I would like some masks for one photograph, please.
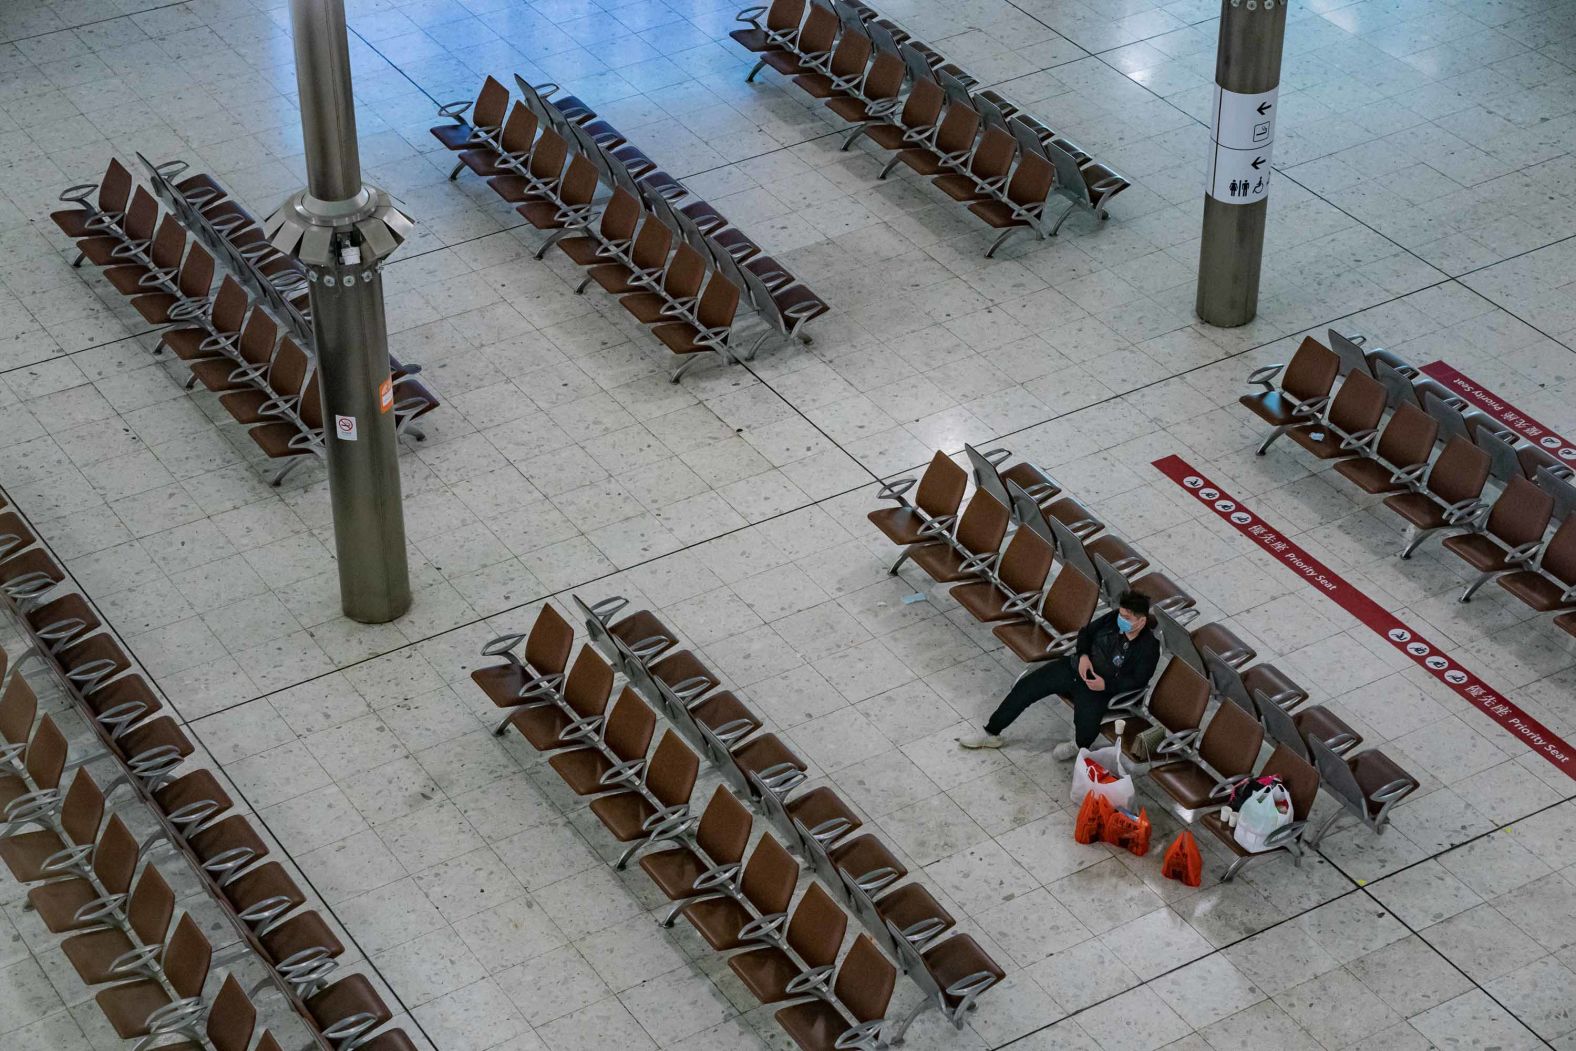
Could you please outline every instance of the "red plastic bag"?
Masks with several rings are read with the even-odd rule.
[[[1168,847],[1163,859],[1162,868],[1162,875],[1167,878],[1177,880],[1190,887],[1197,887],[1201,885],[1202,877],[1202,859],[1195,840],[1190,830],[1184,829]]]
[[[1101,839],[1105,842],[1127,850],[1136,856],[1145,856],[1149,848],[1152,829],[1146,810],[1141,809],[1136,817],[1121,809],[1111,808],[1102,825]]]
[[[1112,809],[1105,798],[1094,793],[1090,793],[1084,797],[1075,822],[1075,840],[1082,844],[1090,844],[1101,839],[1105,822]]]
[[[1113,783],[1119,780],[1118,776],[1108,770],[1092,759],[1085,758],[1084,761],[1091,781],[1096,784],[1106,784]]]

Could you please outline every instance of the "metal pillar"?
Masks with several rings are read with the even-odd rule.
[[[380,267],[414,225],[382,191],[361,181],[343,0],[291,0],[290,5],[308,183],[270,215],[265,228],[274,246],[299,258],[307,267],[325,429],[325,439],[343,612],[363,623],[386,623],[407,612],[411,601]]]
[[[1211,138],[1211,160],[1203,214],[1196,310],[1202,321],[1224,328],[1248,324],[1256,314],[1271,170],[1271,156],[1278,106],[1277,96],[1289,0],[1222,0]]]

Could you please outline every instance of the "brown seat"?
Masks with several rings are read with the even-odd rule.
[[[732,331],[741,297],[741,291],[738,286],[718,272],[707,281],[696,305],[694,322],[682,321],[654,325],[652,332],[672,353],[684,357],[713,352],[727,362],[735,359],[730,347]],[[675,381],[693,364],[693,360],[687,360],[671,374],[670,379]]]
[[[1566,516],[1536,559],[1536,568],[1517,570],[1498,577],[1497,583],[1527,606],[1540,613],[1576,607],[1576,512]]]
[[[193,241],[182,262],[175,282],[176,288],[174,293],[166,291],[147,291],[134,297],[131,301],[132,305],[150,325],[166,325],[178,319],[171,314],[183,303],[197,305],[206,299],[215,273],[215,262],[213,257],[199,242]]]
[[[758,734],[730,752],[731,758],[744,776],[752,774],[764,776],[770,772],[793,769],[802,773],[808,766],[774,733]]]
[[[257,1010],[233,975],[226,975],[208,1013],[203,1028],[212,1051],[246,1051],[251,1044],[257,1020]],[[208,1051],[201,1045],[185,1041],[173,1043],[158,1043],[159,1051]],[[269,1032],[264,1030],[255,1051],[279,1051],[277,1043]],[[363,1049],[371,1044],[361,1044]]]
[[[720,690],[710,694],[689,708],[690,715],[715,735],[725,747],[729,747],[763,727],[763,721],[731,691]]]
[[[660,221],[647,221],[642,223],[630,250],[629,265],[620,261],[602,263],[588,269],[586,278],[576,289],[581,292],[592,280],[610,294],[621,295],[643,291],[662,278],[673,237],[672,231]]]
[[[309,960],[337,958],[344,953],[345,947],[320,913],[315,910],[306,910],[295,914],[259,934],[259,940],[267,957],[277,966],[289,963],[303,963]]]
[[[1311,335],[1303,339],[1288,365],[1271,365],[1255,370],[1249,377],[1248,383],[1260,386],[1262,390],[1239,397],[1239,403],[1272,426],[1272,431],[1256,452],[1262,456],[1275,439],[1292,427],[1315,420],[1329,402],[1330,393],[1339,374],[1340,358]],[[1273,381],[1278,373],[1281,378],[1280,389],[1274,386]]]
[[[516,211],[537,229],[563,234],[577,219],[589,217],[587,212],[596,191],[598,178],[595,166],[583,156],[577,154],[571,157],[562,179],[555,189],[553,200],[530,200],[516,206]],[[550,237],[539,250],[538,259],[559,237]]]
[[[96,187],[89,185],[73,188],[64,199],[73,200],[78,207],[59,210],[51,213],[50,218],[65,235],[74,239],[90,236],[97,224],[117,220],[125,212],[134,184],[131,174],[117,159],[111,158],[104,175]]]
[[[312,360],[288,335],[281,339],[273,357],[255,389],[239,390],[221,395],[220,403],[235,421],[244,425],[252,425],[277,418],[302,394],[308,378],[314,368]]]
[[[167,214],[159,221],[155,234],[147,251],[152,267],[136,262],[108,266],[103,270],[104,278],[123,295],[133,296],[159,287],[159,282],[172,280],[178,271],[187,243],[187,233],[173,214]]]
[[[845,1047],[873,1046],[889,1005],[896,981],[897,970],[883,955],[868,935],[860,934],[842,963],[833,988],[833,998],[853,1019],[853,1025],[831,1000],[816,998],[793,1004],[778,1011],[775,1016],[779,1024],[803,1051],[831,1051]],[[870,1034],[866,1040],[844,1038],[851,1029]]]
[[[55,658],[75,691],[85,697],[93,695],[98,688],[131,668],[131,659],[108,632],[98,632],[57,650]]]
[[[1320,778],[1316,768],[1284,744],[1278,744],[1266,761],[1258,776],[1278,776],[1286,788],[1291,801],[1292,820],[1288,827],[1291,831],[1280,831],[1275,834],[1276,842],[1272,848],[1255,852],[1248,850],[1235,840],[1235,829],[1225,824],[1219,810],[1208,812],[1198,821],[1235,855],[1236,859],[1222,876],[1223,882],[1231,880],[1249,859],[1273,854],[1280,851],[1291,851],[1300,866],[1300,837],[1318,794]]]
[[[1049,541],[1032,529],[1020,528],[1009,542],[990,579],[959,584],[951,588],[950,595],[978,621],[988,622],[1028,619],[1034,611],[1054,561],[1054,552]]]
[[[1452,438],[1418,484],[1420,488],[1385,498],[1384,505],[1402,517],[1412,529],[1412,535],[1400,555],[1405,560],[1433,532],[1443,527],[1462,524],[1473,518],[1482,507],[1478,502],[1489,476],[1491,463],[1489,454],[1465,437],[1459,435]]]
[[[1010,133],[999,127],[986,128],[970,160],[967,172],[938,175],[933,181],[936,186],[955,200],[966,203],[990,198],[1003,193],[1017,152],[1017,143]]]
[[[762,1003],[775,1003],[797,996],[830,978],[847,928],[847,914],[818,883],[812,883],[796,905],[786,927],[784,943],[805,964],[803,968],[781,948],[772,945],[732,955],[728,961],[729,967],[754,997]]]
[[[160,967],[176,996],[184,1000],[200,997],[208,976],[212,957],[212,947],[191,914],[187,912],[178,922],[166,945],[160,961]],[[102,1012],[122,1039],[147,1035],[149,1016],[173,1002],[161,983],[153,979],[143,979],[103,989],[95,997]]]
[[[646,664],[647,671],[657,680],[672,691],[678,699],[686,704],[717,686],[721,680],[690,649],[670,650],[659,659]]]
[[[812,72],[801,73],[793,78],[793,82],[808,94],[817,99],[826,99],[836,95],[845,95],[860,81],[873,52],[873,45],[869,37],[855,29],[846,29],[840,37],[827,66],[828,73]]]
[[[1044,223],[1047,202],[1055,184],[1055,169],[1050,161],[1033,152],[1023,152],[1007,186],[1006,200],[994,199],[979,201],[969,205],[969,211],[992,227],[1003,231],[987,251],[987,257],[991,257],[1015,232],[1032,227],[1039,227]]]
[[[72,873],[84,874],[105,812],[104,794],[84,768],[79,768],[61,802],[59,818],[64,838],[51,829],[44,828],[16,833],[0,838],[0,856],[18,881],[27,883]]]
[[[798,32],[793,50],[766,50],[760,53],[760,63],[769,66],[783,76],[792,76],[814,69],[802,61],[800,56],[814,56],[823,58],[830,53],[837,38],[840,24],[837,15],[829,5],[811,4],[808,16]],[[753,79],[754,70],[746,79]]]
[[[1065,565],[1052,581],[1036,620],[998,625],[992,633],[1022,660],[1030,663],[1048,660],[1070,651],[1080,630],[1089,622],[1099,601],[1100,591],[1098,584],[1076,568]]]
[[[248,431],[248,435],[263,453],[271,459],[289,459],[311,454],[311,435],[321,436],[323,429],[322,404],[319,388],[319,371],[314,369],[293,409],[299,417],[299,423],[293,420],[255,425]],[[271,483],[277,486],[284,476],[280,472]]]
[[[137,960],[129,957],[139,945],[155,948],[162,946],[174,912],[175,894],[155,866],[146,865],[126,903],[125,914],[128,926],[137,939],[135,943],[118,927],[89,931],[65,939],[60,946],[84,983],[91,985],[104,984],[147,973]]]
[[[800,866],[775,838],[768,834],[762,837],[742,871],[737,890],[690,901],[679,911],[714,950],[725,951],[749,945],[753,937],[771,934],[783,920],[798,880]]]
[[[471,104],[444,107],[445,114],[452,116],[455,122],[430,128],[431,133],[447,150],[460,151],[478,141],[477,128],[493,132],[502,124],[510,96],[509,90],[492,76],[487,76],[475,100]],[[468,107],[471,111],[469,123],[460,120],[458,115]]]
[[[223,887],[248,865],[266,856],[270,849],[259,835],[250,820],[242,814],[234,814],[204,827],[186,839],[188,844],[218,885]]]
[[[1351,372],[1346,377],[1325,411],[1323,419],[1296,425],[1287,432],[1294,442],[1322,460],[1358,457],[1361,453],[1361,445],[1373,435],[1381,422],[1387,403],[1387,396],[1383,385],[1366,372]]]
[[[243,287],[232,277],[225,275],[213,300],[208,322],[212,329],[201,325],[181,326],[162,332],[160,339],[181,361],[192,362],[207,358],[224,358],[224,348],[233,344],[234,339],[242,330],[250,305],[250,298]]]
[[[102,626],[99,617],[82,595],[72,592],[28,609],[24,616],[34,636],[52,651],[69,644]]]
[[[904,164],[922,176],[932,176],[962,165],[978,135],[981,119],[978,111],[964,101],[952,99],[933,137],[923,145],[899,150],[878,176],[883,179],[899,162]]]
[[[278,326],[266,311],[254,309],[249,316],[236,344],[236,351],[240,364],[228,357],[217,357],[189,362],[192,373],[208,390],[219,393],[241,390],[256,385],[249,376],[262,377],[273,356],[278,336]]]
[[[45,715],[40,720],[26,749],[22,767],[27,777],[16,775],[0,776],[0,808],[10,809],[12,805],[35,792],[48,792],[58,789],[67,761],[68,743],[51,716]],[[21,677],[13,675],[13,681]]]
[[[569,143],[551,128],[543,129],[531,149],[525,175],[513,173],[502,174],[488,178],[488,186],[505,201],[517,204],[543,201],[560,185],[569,153]]]
[[[1398,407],[1379,436],[1375,451],[1358,459],[1341,460],[1334,469],[1372,495],[1405,491],[1408,487],[1401,473],[1428,464],[1438,433],[1438,421],[1413,404],[1405,403]]]
[[[587,733],[593,743],[598,739],[606,749],[593,745],[572,748],[554,754],[548,761],[572,791],[579,795],[586,795],[618,788],[637,779],[655,729],[656,717],[651,708],[627,685],[613,706],[600,733],[594,728]]]
[[[20,770],[25,759],[26,746],[32,737],[38,706],[37,697],[26,678],[19,674],[10,677],[0,695],[0,735],[9,753],[15,753],[14,757],[8,757],[5,765],[14,770]]]
[[[980,575],[997,554],[1010,522],[1010,513],[1004,505],[986,492],[976,491],[961,515],[953,542],[935,541],[909,546],[891,572],[896,572],[904,559],[910,559],[937,583],[952,583],[971,579]]]
[[[202,824],[231,809],[233,802],[212,770],[200,767],[165,784],[154,792],[154,799],[165,816],[179,827],[186,828]]]
[[[876,124],[867,126],[866,133],[873,142],[886,150],[899,150],[911,145],[904,133],[908,130],[919,132],[933,127],[940,118],[947,99],[945,92],[936,80],[924,78],[914,81],[895,124]]]
[[[858,97],[851,95],[834,95],[826,100],[826,107],[841,119],[859,125],[845,139],[842,149],[846,150],[864,129],[864,123],[878,118],[878,112],[897,99],[906,76],[906,69],[899,55],[886,51],[877,52],[865,77]]]
[[[874,905],[880,918],[913,944],[922,944],[930,941],[956,925],[956,920],[935,898],[927,888],[916,882],[910,882],[881,897]]]
[[[359,973],[346,976],[307,997],[303,1003],[311,1017],[325,1036],[338,1040],[368,1032],[392,1019],[392,1014],[367,977]]]
[[[1263,741],[1264,730],[1254,717],[1236,704],[1220,704],[1198,742],[1197,761],[1190,758],[1155,766],[1150,771],[1150,780],[1188,810],[1196,810],[1208,804],[1218,783],[1215,776],[1229,779],[1251,774]],[[1206,771],[1199,761],[1209,766]]]
[[[1239,668],[1253,660],[1257,652],[1233,632],[1229,627],[1219,622],[1210,622],[1188,632],[1195,646],[1201,650],[1207,649],[1213,652],[1231,666]]]
[[[862,821],[831,787],[821,786],[802,793],[787,803],[785,808],[790,817],[800,826],[805,834],[826,846],[862,827]]]
[[[757,23],[746,29],[738,29],[730,32],[730,37],[750,51],[757,53],[783,49],[783,40],[795,36],[804,17],[806,6],[805,0],[774,0],[764,13],[765,19],[764,25]]]
[[[697,884],[712,871],[724,875],[737,867],[743,858],[753,823],[752,813],[724,786],[718,786],[694,828],[694,847],[682,844],[641,856],[640,866],[669,900],[680,901],[705,892],[709,887]]]
[[[1445,538],[1441,546],[1464,560],[1480,574],[1462,594],[1461,601],[1466,602],[1489,579],[1515,569],[1536,552],[1554,513],[1554,498],[1550,493],[1526,478],[1512,477],[1479,526],[1474,526],[1472,531]]]
[[[828,852],[828,856],[837,868],[868,894],[873,895],[909,874],[906,866],[873,834],[867,833],[842,840]]]
[[[1155,760],[1155,755],[1138,755],[1137,744],[1139,736],[1150,727],[1160,727],[1173,737],[1197,730],[1201,724],[1211,695],[1210,682],[1184,660],[1174,659],[1169,661],[1140,707],[1111,714],[1120,716],[1125,722],[1119,743],[1127,756],[1141,760]],[[1113,719],[1101,728],[1114,739],[1117,735]]]
[[[108,232],[95,232],[90,222],[87,236],[77,240],[78,251],[97,267],[109,266],[122,261],[117,253],[129,244],[139,244],[147,242],[153,237],[159,213],[157,202],[147,189],[137,186],[120,222],[111,222],[99,228]]]
[[[1283,710],[1292,711],[1308,699],[1308,692],[1273,664],[1261,662],[1242,669],[1240,674],[1245,689],[1251,693],[1261,693]]]
[[[599,719],[606,710],[614,679],[613,669],[590,647],[585,645],[571,667],[562,687],[563,706],[549,701],[534,702],[513,708],[508,721],[536,750],[543,751],[566,746],[561,735],[576,725],[589,725],[589,721]]]
[[[550,604],[544,604],[527,635],[502,635],[483,648],[484,655],[505,657],[504,663],[478,668],[470,677],[498,708],[512,708],[535,699],[551,699],[562,686],[574,642],[574,627]],[[524,641],[524,654],[517,655],[513,650]]]
[[[615,621],[604,622],[604,626],[610,635],[631,655],[644,666],[658,658],[676,643],[677,634],[648,609],[638,609]]]
[[[664,732],[643,772],[643,791],[635,788],[600,796],[592,801],[589,808],[618,842],[627,843],[645,838],[664,821],[681,816],[686,809],[698,775],[699,759],[672,730]],[[630,855],[626,854],[617,867],[622,868]]]
[[[155,753],[166,753],[183,757],[190,756],[195,750],[195,746],[178,723],[168,715],[143,721],[132,729],[118,732],[109,744],[125,761],[138,760]]]
[[[680,243],[662,278],[661,291],[644,291],[621,296],[620,303],[634,318],[644,324],[654,325],[670,321],[672,304],[689,305],[697,299],[708,272],[704,257],[688,244]]]
[[[29,890],[28,900],[48,929],[55,933],[79,930],[97,924],[100,909],[118,905],[114,900],[96,906],[100,896],[92,881],[85,878],[71,878],[43,883]],[[93,851],[92,866],[93,875],[109,896],[123,895],[129,892],[139,856],[137,841],[119,817],[112,814],[108,819]]]
[[[590,266],[604,261],[610,249],[621,252],[629,250],[644,212],[638,198],[621,187],[616,187],[600,218],[596,233],[566,238],[558,243],[558,248],[579,266]]]
[[[898,500],[897,506],[881,508],[868,513],[867,518],[893,543],[906,546],[934,538],[946,532],[955,520],[968,484],[967,472],[939,450],[919,478],[912,505],[903,496],[916,483],[910,477],[882,484],[880,498]]]

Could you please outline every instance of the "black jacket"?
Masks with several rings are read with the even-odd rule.
[[[1096,674],[1105,680],[1107,694],[1114,695],[1144,688],[1152,677],[1158,663],[1159,641],[1148,624],[1136,639],[1130,639],[1117,628],[1117,613],[1113,611],[1090,622],[1079,633],[1076,650],[1078,656],[1089,656]]]

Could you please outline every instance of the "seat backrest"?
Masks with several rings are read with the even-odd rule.
[[[550,184],[556,182],[563,171],[565,162],[568,156],[568,143],[566,139],[551,128],[543,128],[532,150],[528,170],[535,178]]]
[[[179,271],[178,288],[181,295],[191,299],[205,297],[210,289],[215,271],[215,263],[213,257],[201,244],[194,241],[188,251]]]
[[[1311,401],[1329,395],[1339,371],[1339,358],[1331,351],[1313,337],[1309,336],[1304,338],[1288,365],[1281,379],[1281,388],[1301,401]]]
[[[40,720],[26,751],[25,768],[37,789],[57,789],[64,772],[68,749],[67,740],[51,716],[46,714]]]
[[[1475,443],[1489,454],[1492,475],[1501,482],[1507,484],[1513,479],[1526,479],[1527,475],[1517,448],[1498,435],[1480,429],[1474,436]]]
[[[1264,736],[1264,730],[1256,718],[1236,704],[1221,704],[1216,710],[1201,738],[1198,750],[1201,759],[1220,775],[1228,777],[1252,773]]]
[[[697,844],[708,859],[718,865],[733,864],[741,861],[748,842],[753,824],[753,815],[725,785],[718,785],[702,814],[695,833]]]
[[[885,1017],[895,985],[897,974],[895,967],[881,952],[874,941],[866,934],[860,934],[844,959],[834,985],[834,996],[860,1024]]]
[[[158,208],[156,200],[146,188],[138,186],[127,211],[123,228],[128,237],[134,240],[148,240],[153,237],[158,219]]]
[[[1167,651],[1175,657],[1181,658],[1202,675],[1208,676],[1208,671],[1189,631],[1167,611],[1153,608],[1151,613],[1160,631],[1162,641]]]
[[[978,112],[968,103],[952,100],[949,104],[936,136],[935,149],[940,154],[955,154],[965,150],[974,142],[978,134],[980,119]]]
[[[995,463],[971,444],[965,442],[964,447],[965,454],[969,460],[975,483],[978,489],[988,493],[1004,504],[1010,504],[1011,498]]]
[[[1534,482],[1552,496],[1554,503],[1554,517],[1562,520],[1576,515],[1576,487],[1566,478],[1558,475],[1548,468],[1540,468],[1534,477]]]
[[[1039,513],[1038,518],[1046,524],[1054,538],[1055,546],[1060,558],[1068,565],[1077,569],[1093,579],[1099,580],[1105,571],[1095,564],[1082,539],[1057,517]],[[1123,575],[1121,584],[1113,593],[1118,594],[1126,588],[1126,579]],[[1118,572],[1106,562],[1112,573]]]
[[[626,763],[646,754],[646,749],[651,747],[651,736],[657,732],[657,715],[636,691],[624,686],[607,717],[607,728],[601,739],[619,760]]]
[[[1008,119],[1007,128],[1014,137],[1025,156],[1032,155],[1043,158],[1049,166],[1050,160],[1044,141],[1035,124],[1026,119],[1025,115],[1019,114]]]
[[[524,658],[531,668],[543,675],[561,674],[567,666],[574,639],[574,629],[552,604],[545,604],[539,612],[527,638],[524,651]]]
[[[150,256],[156,267],[172,269],[179,266],[187,240],[187,233],[173,214],[166,214],[160,221],[150,251]]]
[[[1091,618],[1099,600],[1099,586],[1092,579],[1073,567],[1065,566],[1056,576],[1047,594],[1041,613],[1044,620],[1058,632],[1064,634],[1081,629]]]
[[[1419,393],[1420,404],[1425,412],[1440,422],[1442,438],[1447,441],[1459,436],[1471,439],[1472,433],[1469,429],[1464,415],[1456,405],[1442,397],[1433,389],[1421,389]]]
[[[977,490],[961,516],[956,534],[957,543],[971,554],[979,554],[998,550],[1004,537],[1010,521],[1010,513],[1004,505],[988,493]]]
[[[1451,438],[1434,464],[1428,476],[1428,488],[1447,504],[1476,499],[1481,495],[1490,473],[1490,458],[1488,453],[1478,447],[1463,434]]]
[[[489,75],[485,80],[471,109],[471,123],[473,127],[495,128],[502,124],[509,99],[509,91],[502,83]]]
[[[143,945],[162,945],[172,919],[176,895],[156,867],[150,863],[144,867],[127,902],[126,913],[129,926]]]
[[[296,397],[302,390],[313,364],[310,358],[288,335],[281,339],[268,372],[268,383],[275,394],[284,397]]]
[[[272,360],[278,335],[278,327],[267,311],[259,309],[252,312],[241,335],[238,345],[239,354],[246,362],[256,365],[266,365]]]
[[[1017,144],[1011,135],[999,127],[985,129],[970,164],[970,169],[974,176],[982,180],[995,179],[1007,175],[1017,151]]]
[[[1006,587],[1019,594],[1038,592],[1047,579],[1054,560],[1053,547],[1041,536],[1031,529],[1019,529],[1008,543],[997,570],[998,577]]]
[[[609,241],[626,241],[633,238],[643,212],[639,200],[633,195],[621,188],[615,188],[601,218],[600,227],[602,235]]]
[[[941,87],[928,73],[916,77],[901,112],[900,123],[906,128],[917,128],[933,125],[940,116],[945,100],[945,93]],[[904,47],[905,53],[910,49]]]
[[[105,825],[93,854],[93,871],[107,892],[113,894],[123,894],[130,890],[132,879],[139,857],[138,842],[118,815],[111,814]]]
[[[120,212],[124,210],[134,185],[131,173],[118,159],[112,157],[99,187],[98,198],[98,209],[102,212]]]
[[[831,74],[836,77],[845,78],[863,72],[870,59],[873,50],[873,46],[868,36],[861,32],[849,29],[842,34],[829,66]]]
[[[635,266],[647,270],[660,270],[667,258],[672,244],[672,231],[665,223],[648,221],[642,224],[630,252],[630,257]]]
[[[1536,484],[1522,477],[1512,477],[1491,509],[1486,522],[1486,530],[1512,548],[1541,540],[1552,518],[1555,502],[1552,496]]]
[[[578,717],[585,718],[601,715],[606,709],[614,679],[613,669],[589,646],[583,646],[566,678],[562,692],[565,700]]]
[[[78,845],[92,843],[96,838],[105,813],[105,795],[84,767],[78,769],[63,799],[60,814],[61,826],[69,842]]]
[[[785,936],[787,944],[811,968],[830,966],[834,963],[846,932],[848,916],[842,907],[817,883],[812,883],[797,904],[787,926]]]
[[[866,75],[863,87],[864,96],[872,101],[894,98],[899,94],[906,76],[906,68],[898,55],[890,51],[878,49],[874,59]],[[874,33],[871,38],[874,44]]]
[[[805,0],[774,0],[766,12],[765,28],[779,32],[797,29],[804,18],[806,5]]]
[[[989,91],[976,93],[973,97],[973,102],[976,108],[980,113],[986,128],[999,130],[1011,136],[1008,123],[1008,117],[1006,113],[998,103],[996,93]]]
[[[1382,459],[1400,469],[1427,462],[1432,453],[1439,429],[1438,422],[1413,403],[1405,403],[1398,406],[1380,436],[1377,451]]]
[[[1183,661],[1173,659],[1168,662],[1152,690],[1148,706],[1149,717],[1172,732],[1196,729],[1202,721],[1210,695],[1210,683]]]
[[[254,1032],[258,1012],[233,974],[227,974],[214,1000],[204,1029],[215,1051],[247,1051]]]
[[[200,996],[209,973],[213,949],[190,912],[182,916],[168,942],[163,957],[162,966],[171,986],[180,998],[193,998]]]
[[[741,894],[763,915],[786,912],[798,880],[799,865],[782,845],[768,833],[762,837],[744,868],[740,880]]]
[[[315,431],[321,431],[323,427],[323,416],[321,396],[319,388],[319,370],[313,368],[296,406],[296,410],[302,421],[307,427]]]
[[[1389,405],[1394,408],[1404,405],[1412,405],[1420,408],[1415,388],[1410,378],[1403,374],[1384,359],[1369,357],[1369,365],[1375,377],[1386,390]]]
[[[515,103],[510,110],[499,140],[503,152],[523,160],[527,157],[535,139],[539,121],[537,114],[523,103]]]
[[[1570,477],[1572,469],[1567,463],[1537,445],[1527,444],[1514,448],[1514,456],[1522,474],[1531,479],[1536,479],[1541,471],[1546,468],[1551,469],[1553,473],[1562,478]],[[1487,428],[1479,428],[1474,431],[1474,436],[1479,439],[1498,438],[1502,444],[1511,444],[1503,436],[1490,434]],[[1485,449],[1490,447],[1480,441]]]
[[[1570,515],[1563,519],[1544,549],[1539,561],[1540,568],[1547,574],[1567,587],[1576,587],[1576,515]],[[28,756],[31,761],[31,749]]]
[[[1052,164],[1038,153],[1024,150],[1008,184],[1007,195],[1011,202],[1021,208],[1027,209],[1037,205],[1044,205],[1054,185],[1056,170]]]
[[[798,38],[799,51],[810,54],[827,52],[831,50],[836,39],[840,26],[840,22],[835,12],[830,6],[812,0],[808,16],[800,30]]]
[[[647,770],[645,783],[652,796],[666,807],[675,807],[688,802],[698,776],[699,759],[678,734],[670,730],[665,731],[654,752]]]
[[[943,452],[938,450],[920,478],[915,494],[915,505],[930,517],[941,517],[956,514],[966,490],[968,478],[967,473]]]
[[[14,674],[6,684],[4,693],[0,695],[0,734],[8,744],[22,744],[29,740],[38,707],[36,695],[27,680],[19,674]]]
[[[1328,412],[1328,421],[1344,433],[1352,434],[1378,427],[1387,404],[1387,397],[1383,387],[1365,371],[1349,373],[1332,400]]]
[[[576,155],[570,159],[568,168],[556,192],[556,196],[561,203],[567,206],[587,204],[591,202],[598,186],[598,175],[595,165],[584,156]]]
[[[232,277],[226,274],[221,281],[219,289],[214,300],[211,318],[214,328],[223,333],[233,333],[239,331],[245,318],[250,303],[250,299],[243,287]]]
[[[1356,374],[1372,377],[1367,357],[1358,343],[1331,327],[1327,332],[1330,348],[1336,355],[1340,363],[1340,375],[1345,376]]]
[[[1260,690],[1254,689],[1252,693],[1252,699],[1271,740],[1304,758],[1309,758],[1308,745],[1290,713]]]
[[[1087,186],[1085,182],[1076,157],[1057,139],[1046,143],[1046,151],[1055,167],[1057,187],[1063,192],[1084,203],[1091,203]]]
[[[1364,794],[1354,774],[1345,760],[1319,738],[1310,736],[1306,742],[1321,780],[1322,787],[1340,799],[1347,809],[1367,819],[1367,806]]]
[[[1293,820],[1306,821],[1316,799],[1320,782],[1318,770],[1305,758],[1284,745],[1277,745],[1260,771],[1261,776],[1280,776],[1291,798]]]
[[[680,243],[663,278],[663,288],[673,299],[688,299],[698,295],[707,272],[705,260],[701,253],[687,243]]]
[[[734,321],[741,296],[739,287],[720,273],[714,273],[707,283],[696,308],[696,317],[701,327],[706,329],[731,328]]]

